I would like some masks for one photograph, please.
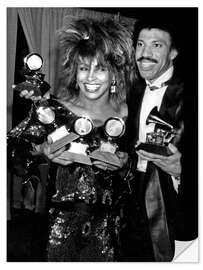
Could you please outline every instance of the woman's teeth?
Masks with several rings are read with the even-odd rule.
[[[86,84],[86,87],[88,91],[95,91],[101,86],[98,85],[93,84],[95,85],[92,84]]]

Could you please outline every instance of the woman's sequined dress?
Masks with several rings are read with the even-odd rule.
[[[119,238],[121,221],[123,198],[125,195],[124,182],[122,186],[122,179],[116,172],[112,173],[108,171],[104,171],[85,165],[75,163],[66,167],[59,166],[57,173],[57,180],[56,184],[57,192],[52,198],[53,206],[50,210],[51,218],[51,223],[48,247],[48,261],[115,261],[117,256],[119,256]]]
[[[76,163],[66,166],[62,166],[58,165],[55,182],[55,187],[56,193],[51,197],[50,219],[50,225],[49,238],[47,248],[47,260],[55,262],[57,261],[62,262],[96,262],[117,261],[120,255],[120,240],[119,236],[122,225],[122,209],[127,193],[127,185],[122,176],[122,169],[115,171],[97,169],[97,167]],[[101,139],[105,139],[104,127],[101,126],[94,129],[88,140],[89,145],[96,146]],[[66,115],[70,123],[77,117],[71,112],[63,109],[63,114]]]

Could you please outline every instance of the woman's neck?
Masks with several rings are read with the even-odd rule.
[[[109,102],[109,96],[103,96],[98,99],[94,99],[92,100],[85,97],[84,95],[80,94],[77,99],[76,103],[80,106],[86,110],[95,112],[98,111],[104,111],[104,108],[107,107],[111,106]]]
[[[75,114],[79,116],[86,115],[88,115],[93,121],[95,125],[95,126],[99,126],[103,124],[108,118],[117,116],[123,118],[127,116],[127,105],[123,103],[119,108],[119,112],[115,111],[110,101],[109,100],[105,100],[100,98],[99,100],[88,100],[79,96],[78,98],[72,99],[67,102],[63,102],[64,106],[65,106]]]

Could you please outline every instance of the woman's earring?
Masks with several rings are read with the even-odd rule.
[[[116,81],[114,80],[113,79],[110,87],[110,93],[115,93],[116,91]]]

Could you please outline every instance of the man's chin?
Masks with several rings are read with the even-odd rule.
[[[153,74],[151,72],[141,71],[140,72],[141,77],[145,79],[150,81],[151,80],[155,79],[154,78]]]

